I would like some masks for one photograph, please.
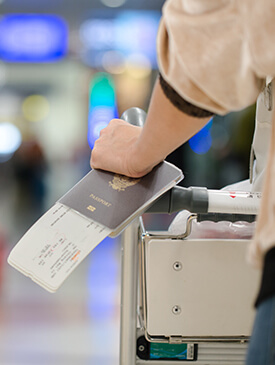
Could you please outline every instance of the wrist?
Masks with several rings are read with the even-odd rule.
[[[144,146],[140,147],[138,142],[132,144],[128,154],[126,155],[127,170],[130,176],[137,178],[139,178],[145,175],[151,171],[156,164],[151,161],[150,158],[150,154],[147,153]]]

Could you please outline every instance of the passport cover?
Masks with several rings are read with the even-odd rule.
[[[59,200],[59,202],[75,210],[85,216],[109,228],[113,231],[113,235],[117,235],[133,218],[140,214],[156,199],[179,182],[183,177],[182,171],[168,162],[164,161],[154,168],[150,173],[139,179],[124,176],[101,170],[91,170],[87,175]]]

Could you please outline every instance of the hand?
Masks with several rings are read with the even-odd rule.
[[[90,164],[92,168],[106,170],[132,177],[140,178],[150,172],[156,165],[162,161],[173,151],[199,131],[209,120],[209,118],[196,118],[183,113],[172,104],[164,94],[158,81],[157,80],[151,99],[149,109],[147,115],[146,122],[143,128],[134,126],[120,119],[113,119],[106,128],[101,131],[99,139],[95,143],[91,156]]]
[[[142,128],[132,125],[120,119],[113,119],[106,128],[102,129],[100,133],[100,137],[96,140],[94,147],[91,154],[90,164],[92,168],[110,171],[122,174],[131,177],[141,177],[147,173],[152,169],[140,166],[138,152],[136,148],[136,143],[141,133]]]

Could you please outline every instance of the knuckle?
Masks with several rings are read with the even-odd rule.
[[[111,125],[113,125],[117,123],[117,119],[113,118],[115,119],[110,119],[112,120],[108,123]]]
[[[112,119],[109,124],[110,126],[115,127],[121,125],[125,123],[123,120],[119,119]]]
[[[102,128],[99,133],[99,134],[100,137],[105,136],[103,135],[107,132],[106,131],[105,129],[107,128]]]

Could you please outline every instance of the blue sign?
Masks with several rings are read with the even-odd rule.
[[[65,21],[61,18],[53,15],[31,14],[14,14],[3,16],[0,20],[0,59],[10,62],[50,62],[58,60],[66,55],[67,51],[68,37],[68,29]]]

